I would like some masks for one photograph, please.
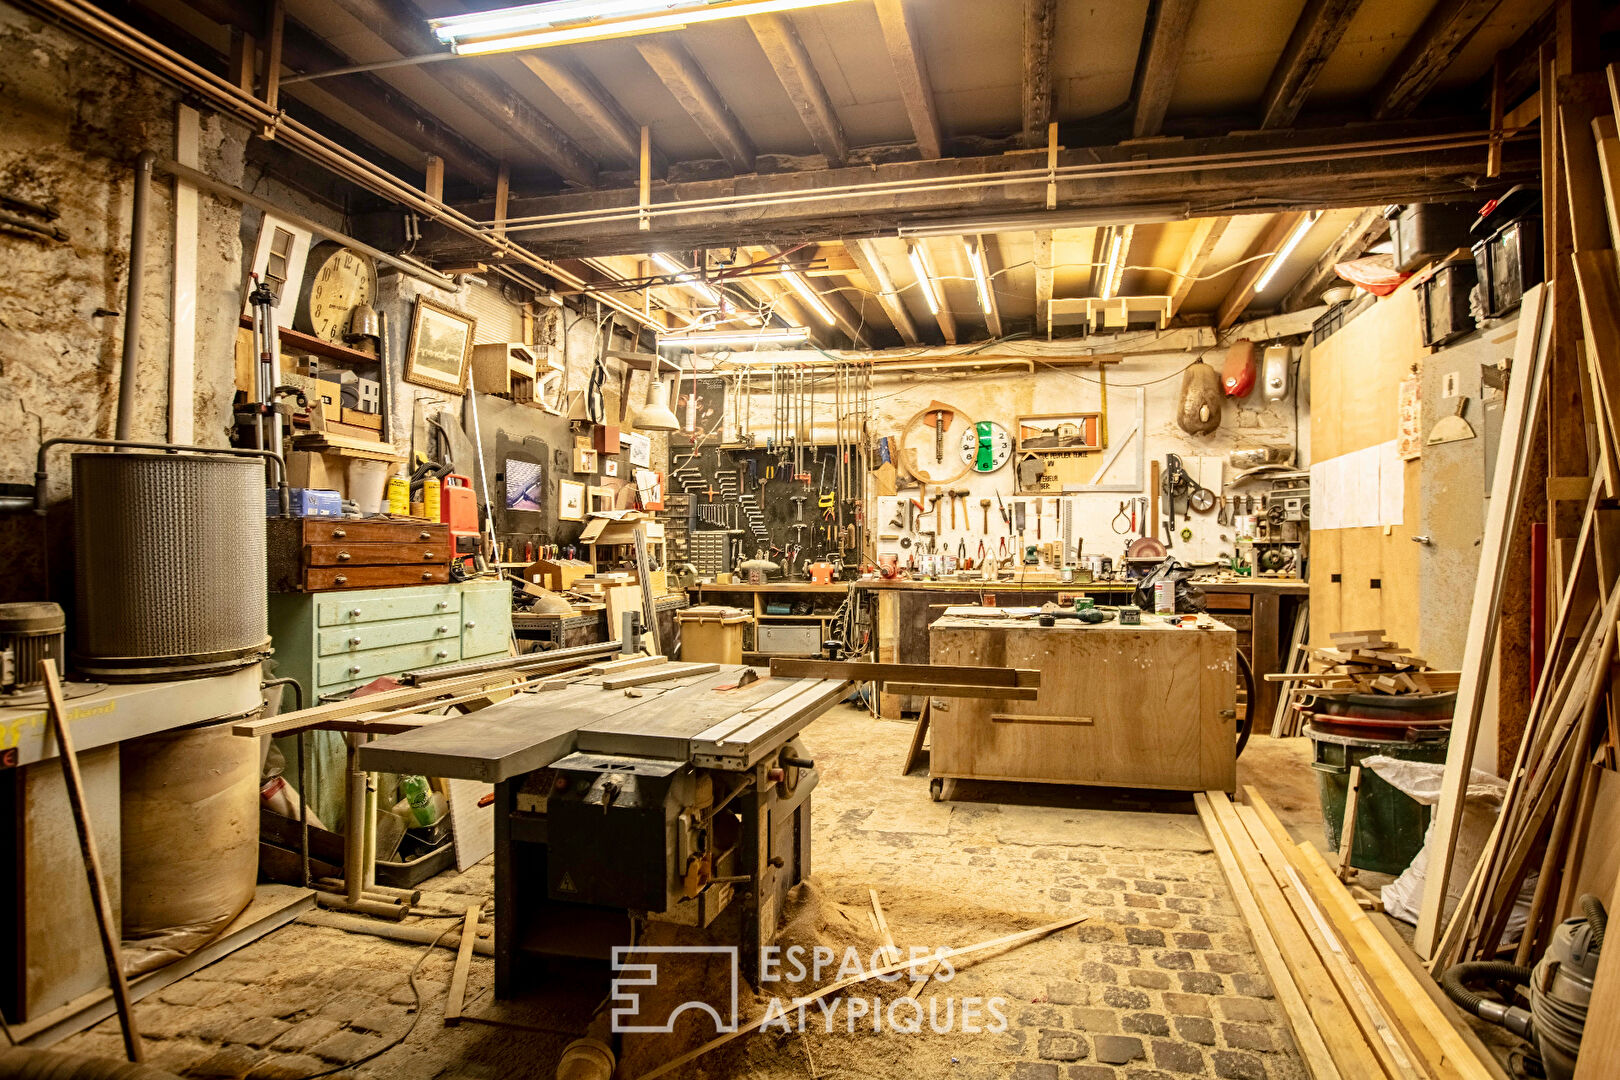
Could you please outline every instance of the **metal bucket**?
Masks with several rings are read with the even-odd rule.
[[[76,559],[75,666],[85,674],[110,681],[132,682],[211,675],[258,662],[268,649],[264,465],[260,460],[201,454],[128,452],[74,454],[73,475]]]

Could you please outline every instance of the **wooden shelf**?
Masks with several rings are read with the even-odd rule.
[[[370,365],[377,365],[380,359],[372,354],[343,345],[331,343],[309,334],[288,328],[280,328],[279,337],[283,351],[312,354],[340,362]],[[240,325],[246,328],[252,328],[252,318],[244,315],[240,320]]]

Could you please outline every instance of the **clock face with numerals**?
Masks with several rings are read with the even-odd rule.
[[[980,473],[994,472],[1005,464],[1011,456],[1012,445],[1010,436],[1006,428],[994,421],[978,421],[964,431],[961,443],[961,457],[964,463]]]
[[[295,326],[332,344],[342,344],[353,308],[361,304],[375,303],[377,279],[375,265],[369,257],[329,240],[311,247],[306,263],[304,287],[296,314]]]

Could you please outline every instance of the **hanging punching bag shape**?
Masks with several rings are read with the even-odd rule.
[[[1183,371],[1177,417],[1177,424],[1189,434],[1202,435],[1215,431],[1220,426],[1223,400],[1220,377],[1213,367],[1199,359]]]
[[[1229,348],[1222,372],[1222,386],[1227,396],[1240,398],[1247,396],[1255,384],[1257,373],[1257,349],[1254,343],[1247,339],[1240,339],[1232,344]]]

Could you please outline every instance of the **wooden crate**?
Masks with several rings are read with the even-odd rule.
[[[930,628],[930,661],[936,665],[1035,668],[1043,673],[1039,697],[1031,702],[933,698],[931,776],[958,779],[990,779],[1189,790],[1235,789],[1236,634],[1219,622],[1211,630],[1179,629],[1155,622],[1129,628],[1110,623],[1092,627],[1066,621],[1055,627],[948,616]]]

